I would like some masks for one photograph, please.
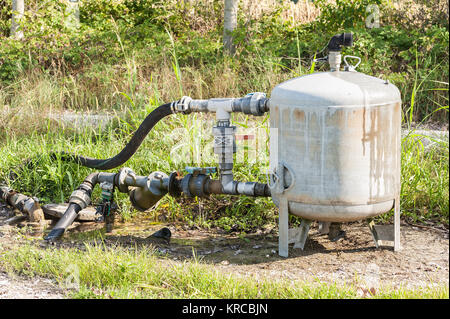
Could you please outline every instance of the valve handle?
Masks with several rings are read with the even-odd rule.
[[[346,65],[345,68],[346,71],[355,71],[355,70],[359,65],[361,62],[361,58],[357,56],[346,55],[345,57],[344,55],[344,61]],[[358,61],[356,65],[350,65],[347,60],[348,58],[357,59]]]
[[[186,168],[185,166],[185,171],[189,173],[190,174],[203,174],[208,175],[213,174],[217,172],[217,168],[215,167],[191,167],[187,166]]]

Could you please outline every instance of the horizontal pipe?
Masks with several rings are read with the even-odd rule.
[[[224,187],[221,180],[214,180],[207,177],[204,183],[202,188],[198,188],[198,179],[204,178],[204,175],[199,175],[195,176],[186,176],[183,178],[189,178],[189,192],[191,196],[197,196],[201,197],[206,195],[215,194],[238,195],[242,195],[260,197],[271,197],[270,189],[267,184],[265,184],[254,182],[245,182],[231,181]],[[184,182],[180,181],[179,183],[180,185]]]
[[[29,221],[34,222],[40,222],[44,220],[44,214],[40,206],[38,201],[34,198],[18,193],[4,186],[5,187],[0,187],[0,200],[3,200],[6,204],[10,205],[14,208],[17,209],[24,214],[28,216]]]
[[[241,98],[214,98],[207,100],[198,100],[185,96],[177,102],[174,102],[171,107],[174,113],[179,113],[188,114],[194,112],[228,113],[236,112],[240,112],[251,115],[260,116],[264,115],[269,109],[267,104],[268,100],[266,97],[265,93],[256,92]]]

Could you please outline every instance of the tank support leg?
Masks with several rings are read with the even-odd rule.
[[[298,235],[296,242],[295,240],[294,248],[299,248],[302,250],[303,250],[305,245],[310,227],[312,221],[311,220],[307,220],[303,219],[302,220],[300,227],[300,231]]]
[[[400,208],[400,195],[397,195],[396,199],[394,201],[394,251],[399,251],[401,250],[400,237],[400,213],[401,215]]]
[[[279,255],[283,257],[288,257],[289,240],[288,236],[289,230],[289,214],[288,201],[286,197],[281,197],[279,207]]]
[[[323,235],[328,234],[331,222],[319,222],[318,230],[318,234]]]
[[[366,220],[368,221],[367,222],[372,235],[372,237],[374,241],[376,248],[379,248],[379,242],[378,233],[376,232],[375,225],[374,221],[370,218]]]
[[[374,221],[370,218],[367,220],[369,228],[376,246],[378,249],[380,246],[387,245],[391,246],[393,242],[394,251],[401,251],[400,238],[400,203],[398,196],[394,201],[394,225],[375,225]]]

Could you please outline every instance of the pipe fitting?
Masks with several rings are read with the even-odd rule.
[[[117,187],[121,193],[129,193],[129,186],[126,182],[126,179],[129,178],[136,180],[136,175],[132,169],[125,167],[121,169],[120,169],[119,173],[116,176],[114,183]]]
[[[132,189],[129,193],[129,197],[133,207],[140,211],[145,211],[149,209],[155,205],[168,191],[168,186],[166,180],[170,179],[165,173],[159,172],[153,172],[146,178],[146,182],[144,187],[137,187]]]
[[[29,197],[25,195],[16,192],[7,187],[0,187],[0,199],[9,205],[25,214],[30,222],[44,222],[44,214],[40,206],[38,198],[33,197]]]
[[[341,60],[341,55],[340,51],[330,51],[328,55],[328,60],[330,67],[330,71],[333,72],[338,71],[340,70]]]
[[[263,114],[269,110],[266,106],[267,101],[266,94],[261,92],[254,92],[256,93],[251,93],[246,96],[242,98],[236,99],[233,102],[233,112],[242,112],[242,113],[256,116],[260,116],[265,115]]]
[[[63,215],[51,231],[44,239],[48,241],[53,241],[59,239],[64,233],[67,228],[71,225],[78,215],[79,212],[90,204],[92,191],[95,186],[99,181],[99,173],[91,173],[82,183],[72,194],[70,198],[68,207]]]
[[[79,205],[82,209],[86,208],[91,202],[90,193],[91,190],[83,188],[82,189],[78,189],[73,192],[70,197],[69,202],[72,203]],[[82,187],[81,185],[80,188]]]
[[[192,98],[187,96],[183,96],[179,101],[175,101],[171,103],[170,107],[173,113],[179,113],[188,114],[192,112],[191,106],[191,102],[194,100]]]

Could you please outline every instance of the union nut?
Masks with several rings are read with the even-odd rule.
[[[81,189],[76,189],[71,195],[69,201],[71,203],[77,204],[83,209],[87,207],[90,204],[91,200],[90,196],[89,195],[86,191]]]
[[[175,113],[180,113],[187,114],[191,113],[190,104],[193,99],[192,98],[187,96],[183,96],[179,101],[173,102],[172,101],[171,108],[172,112]]]

